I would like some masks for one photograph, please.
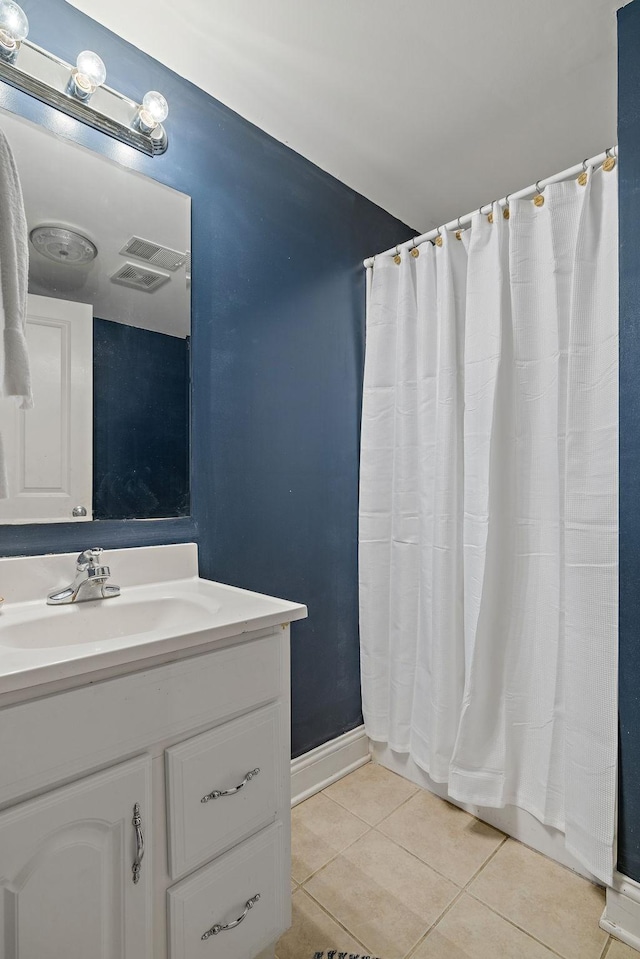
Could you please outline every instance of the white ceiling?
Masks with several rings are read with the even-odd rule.
[[[236,0],[108,0],[72,0],[74,5],[163,62],[278,139],[414,227],[423,231],[602,151],[616,140],[616,10],[622,0]]]
[[[167,277],[167,282],[151,293],[112,283],[111,276],[128,262],[145,269],[148,263],[120,252],[132,237],[136,236],[180,252],[190,249],[190,198],[51,132],[36,124],[1,110],[0,126],[11,144],[21,181],[29,231],[38,226],[62,226],[88,237],[98,249],[97,259],[84,266],[53,262],[29,245],[29,292],[90,304],[96,317],[180,337],[190,333],[190,293],[183,265],[174,272],[150,267]]]

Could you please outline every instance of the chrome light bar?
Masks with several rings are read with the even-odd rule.
[[[106,85],[92,83],[91,75],[87,78],[80,71],[81,57],[91,52],[81,54],[75,67],[24,38],[18,45],[18,49],[11,59],[0,56],[0,79],[20,90],[88,125],[150,156],[163,154],[168,148],[167,132],[160,121],[166,117],[168,108],[163,97],[154,91],[146,95],[142,105]],[[96,54],[90,54],[98,64],[103,63]],[[151,106],[151,110],[144,106],[146,100]]]

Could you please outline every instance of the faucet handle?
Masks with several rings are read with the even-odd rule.
[[[87,568],[94,568],[101,565],[101,560],[103,549],[101,548],[90,548],[81,552],[77,558],[77,564],[78,568],[86,569]]]

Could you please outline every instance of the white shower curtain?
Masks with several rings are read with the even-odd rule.
[[[610,884],[613,870],[617,753],[617,453],[618,442],[617,171],[596,169],[583,187],[575,179],[546,187],[542,207],[525,198],[510,203],[508,219],[495,204],[492,219],[478,213],[460,238],[444,232],[441,246],[423,243],[416,258],[404,253],[398,266],[390,256],[376,258],[369,297],[361,445],[360,545],[360,605],[363,712],[368,736],[409,755],[456,800],[493,807],[515,804],[564,833],[567,848],[598,878]]]

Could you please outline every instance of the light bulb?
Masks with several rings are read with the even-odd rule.
[[[106,69],[103,61],[96,53],[87,50],[80,53],[77,58],[76,63],[78,77],[85,78],[93,88],[101,86],[106,81]]]
[[[0,0],[0,59],[13,63],[17,56],[21,42],[27,37],[29,26],[26,15],[20,6],[12,0]]]
[[[169,110],[167,101],[163,95],[156,91],[150,91],[145,94],[142,103],[142,109],[147,112],[156,124],[161,123],[167,118]]]
[[[20,6],[11,0],[0,0],[0,29],[4,30],[14,40],[18,42],[22,41],[27,37],[29,28],[28,20],[26,15]]]
[[[95,52],[84,50],[77,57],[75,69],[71,71],[67,85],[66,92],[73,97],[86,103],[90,100],[96,89],[104,83],[106,78],[106,68],[101,58]]]
[[[163,132],[160,125],[167,117],[169,110],[167,102],[164,96],[160,93],[156,91],[150,91],[145,94],[141,105],[138,108],[132,123],[133,128],[140,131],[149,136],[154,136]]]

